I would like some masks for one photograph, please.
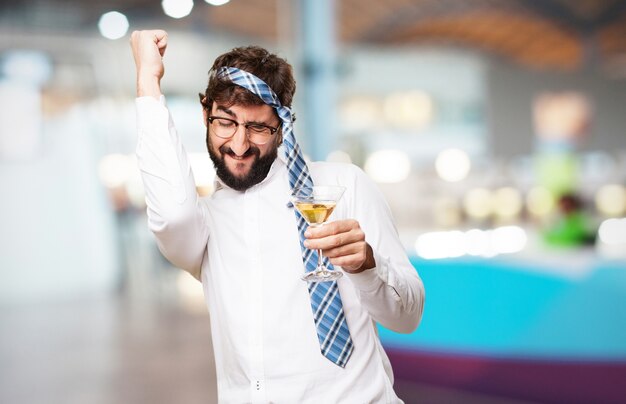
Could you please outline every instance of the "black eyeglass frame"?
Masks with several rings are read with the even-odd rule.
[[[274,135],[278,130],[282,124],[280,124],[276,127],[271,126],[259,123],[241,123],[234,120],[230,118],[219,116],[209,116],[207,119],[210,125],[215,119],[219,119],[228,121],[236,125],[232,135],[223,139],[227,139],[233,137],[237,130],[239,125],[243,125],[246,130],[247,134],[251,126],[263,127],[270,130],[270,135]]]

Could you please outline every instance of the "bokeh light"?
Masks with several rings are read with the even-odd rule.
[[[501,219],[512,219],[520,215],[523,206],[521,193],[518,189],[510,187],[503,187],[496,190],[493,195],[493,208],[496,216]]]
[[[551,212],[555,205],[555,202],[552,194],[547,188],[543,187],[532,187],[526,197],[526,202],[528,211],[533,215],[537,217],[542,217],[547,215]]]
[[[457,257],[462,256],[465,252],[465,246],[463,233],[460,231],[447,231],[445,232],[431,232],[420,235],[416,241],[415,245],[415,249],[418,255],[426,259],[437,259]]]
[[[343,151],[339,150],[334,150],[329,153],[326,158],[326,161],[330,162],[349,163],[353,163],[349,154]]]
[[[493,250],[491,246],[491,241],[488,232],[478,229],[470,229],[465,234],[466,250],[466,254],[474,256],[490,256],[494,255]]]
[[[129,21],[125,15],[116,11],[111,11],[104,14],[99,18],[98,27],[101,35],[108,39],[115,40],[125,36],[129,28]]]
[[[382,114],[380,100],[374,97],[362,96],[353,96],[342,102],[340,108],[340,115],[342,123],[348,131],[353,132],[365,131],[370,130],[378,125]]]
[[[190,14],[192,10],[194,5],[193,0],[163,0],[161,4],[164,12],[168,16],[177,19],[183,18]]]
[[[608,219],[602,222],[598,230],[598,234],[600,241],[606,244],[611,245],[623,245],[626,249],[626,218],[611,218],[613,219]]]
[[[420,235],[415,242],[415,251],[423,259],[438,259],[459,257],[465,255],[492,257],[499,254],[508,254],[520,252],[526,247],[528,238],[525,230],[517,226],[504,226],[489,230],[473,229],[463,232],[458,230],[431,232]]]
[[[404,181],[409,175],[411,168],[409,157],[405,152],[398,150],[381,150],[373,153],[367,158],[365,165],[365,171],[374,181],[382,183],[396,183]]]
[[[227,4],[231,0],[205,0],[206,3],[215,6],[219,6]]]
[[[525,230],[518,226],[505,226],[494,229],[491,238],[492,245],[495,252],[501,254],[519,252],[525,248],[527,241],[527,236]]]
[[[463,207],[468,216],[474,219],[484,219],[490,216],[493,211],[493,196],[491,191],[485,188],[474,188],[467,192],[463,200]]]
[[[471,162],[469,156],[465,151],[458,149],[448,149],[439,153],[436,159],[435,166],[437,173],[441,179],[450,182],[457,182],[466,178],[471,168]]]
[[[598,211],[606,216],[615,217],[623,215],[626,210],[626,190],[623,185],[615,184],[608,184],[599,188],[595,196],[595,204]]]
[[[420,128],[426,125],[431,121],[433,113],[433,104],[429,95],[420,91],[404,92],[394,93],[385,98],[383,106],[383,110],[386,121],[395,126],[405,128]]]

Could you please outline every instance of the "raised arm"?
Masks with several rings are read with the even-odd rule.
[[[137,78],[137,108],[138,140],[136,153],[145,189],[149,227],[156,237],[159,248],[166,258],[176,266],[187,271],[200,280],[201,265],[209,235],[206,206],[200,202],[197,196],[193,175],[184,149],[161,94],[160,81],[164,73],[162,58],[167,46],[167,32],[160,30],[136,31],[131,35],[131,45],[136,66]]]
[[[131,45],[136,67],[136,75],[137,97],[150,96],[159,99],[161,95],[160,81],[164,74],[164,67],[162,59],[166,51],[168,38],[167,32],[163,30],[147,30],[143,31],[134,31],[131,35]]]

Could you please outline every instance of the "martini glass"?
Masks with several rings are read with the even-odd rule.
[[[341,186],[302,186],[293,190],[291,195],[293,204],[308,224],[312,227],[318,227],[323,225],[332,213],[337,203],[342,196],[346,188]],[[343,276],[342,272],[335,270],[329,270],[323,263],[323,258],[321,249],[317,249],[318,259],[318,263],[316,269],[305,274],[302,279],[308,282],[322,282],[335,280]]]

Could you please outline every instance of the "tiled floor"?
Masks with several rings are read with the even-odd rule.
[[[177,299],[167,298],[157,295],[128,298],[93,298],[69,302],[0,308],[0,403],[15,404],[115,404],[119,403],[148,404],[183,403],[181,404],[216,403],[215,372],[211,346],[209,318],[204,310],[176,303]],[[457,403],[514,404],[510,401],[428,386],[408,384],[398,380],[396,386],[399,395],[408,403]]]
[[[100,299],[43,306],[16,307],[0,309],[0,322],[2,330],[0,337],[0,403],[106,404],[113,403],[213,403],[217,401],[208,314],[190,312],[176,306],[156,301],[133,302],[122,299]]]

